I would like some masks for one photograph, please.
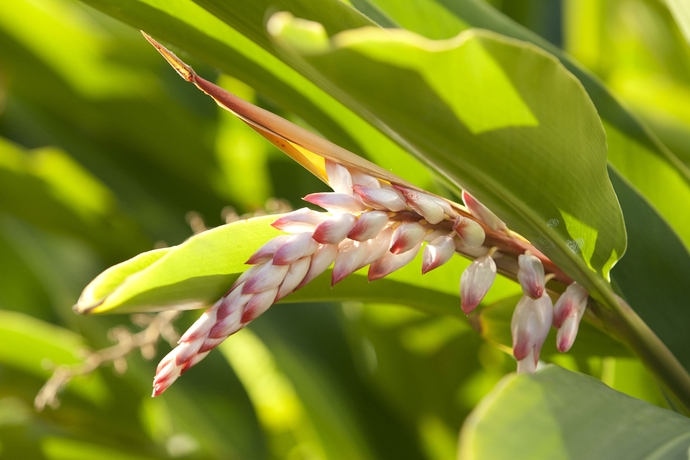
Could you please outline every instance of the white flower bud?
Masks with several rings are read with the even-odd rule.
[[[465,314],[471,313],[481,301],[490,289],[496,277],[496,266],[492,257],[487,254],[474,260],[462,274],[460,283],[461,299],[461,308]]]

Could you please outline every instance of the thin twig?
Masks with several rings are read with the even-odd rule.
[[[61,365],[54,369],[54,373],[37,394],[34,404],[37,411],[42,411],[47,405],[55,409],[59,406],[58,394],[66,387],[73,378],[89,374],[105,364],[112,362],[116,372],[121,373],[127,369],[126,356],[139,349],[145,359],[152,359],[155,355],[155,347],[161,337],[175,347],[179,336],[171,323],[179,316],[180,312],[175,310],[162,312],[154,316],[140,314],[132,316],[132,323],[146,328],[134,334],[122,327],[115,328],[110,331],[111,336],[118,342],[114,345],[98,351],[90,352],[84,362],[76,365]]]

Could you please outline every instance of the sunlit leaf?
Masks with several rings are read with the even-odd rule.
[[[690,445],[690,419],[616,392],[595,379],[550,365],[534,375],[508,375],[479,406],[467,420],[461,432],[459,454],[462,459],[504,458],[519,459],[594,458],[646,459],[657,458],[684,458]]]

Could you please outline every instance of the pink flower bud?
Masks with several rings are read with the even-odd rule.
[[[436,224],[440,222],[444,219],[445,215],[443,208],[432,196],[417,191],[395,186],[397,189],[402,192],[409,207],[419,214],[431,224]]]
[[[279,289],[276,287],[262,291],[252,296],[244,309],[241,318],[241,322],[243,325],[251,321],[265,312],[275,301]]]
[[[362,266],[368,255],[367,246],[365,242],[354,241],[349,239],[340,243],[337,256],[334,263],[331,286],[334,285]]]
[[[285,277],[289,268],[289,265],[275,265],[271,262],[266,262],[265,264],[260,266],[256,272],[245,283],[242,290],[242,294],[254,294],[269,289],[277,288]]]
[[[302,208],[289,213],[279,218],[271,224],[276,229],[290,233],[307,232],[312,232],[317,226],[328,218],[328,215],[311,210],[307,208]]]
[[[413,248],[418,245],[423,241],[425,230],[423,226],[416,222],[404,222],[396,228],[393,234],[391,243],[390,252],[394,254],[398,254],[403,253]]]
[[[488,208],[478,201],[471,195],[465,191],[463,191],[462,196],[463,201],[471,214],[495,231],[502,231],[507,229],[507,225],[492,212]]]
[[[290,235],[286,242],[275,252],[273,259],[273,265],[288,265],[303,257],[311,255],[318,249],[319,243],[315,241],[309,233],[296,233],[298,234]]]
[[[558,328],[557,341],[557,347],[559,351],[564,352],[568,351],[572,346],[576,338],[578,331],[580,322],[584,314],[586,308],[588,297],[587,291],[576,283],[571,283],[555,304],[554,311],[553,325]]]
[[[353,188],[354,192],[358,195],[365,204],[375,209],[397,212],[404,210],[408,207],[405,202],[397,192],[389,188],[377,188],[355,185]]]
[[[325,271],[334,261],[337,255],[338,247],[336,244],[322,244],[320,248],[312,255],[310,267],[305,276],[295,289],[299,289]]]
[[[360,185],[368,187],[378,188],[382,187],[378,179],[374,177],[354,169],[351,173],[353,185]]]
[[[331,212],[357,212],[364,211],[366,208],[360,199],[350,195],[339,193],[314,193],[306,196],[303,199],[308,202],[326,209]]]
[[[460,283],[461,301],[461,308],[465,314],[471,313],[481,301],[490,289],[496,277],[496,264],[491,256],[485,255],[474,260],[462,274]]]
[[[423,253],[422,275],[444,264],[449,261],[455,252],[455,244],[452,237],[449,235],[441,235],[433,240],[425,246]]]
[[[270,240],[258,249],[245,263],[249,265],[254,265],[263,263],[268,261],[272,259],[275,253],[288,239],[290,235],[280,235]]]
[[[387,227],[378,235],[374,238],[366,241],[367,245],[368,258],[362,263],[362,267],[368,265],[382,257],[389,252],[390,245],[393,233],[393,228]]]
[[[279,291],[276,297],[276,302],[294,291],[305,277],[309,269],[311,262],[311,257],[305,257],[290,265],[290,267],[279,289]]]
[[[534,362],[534,367],[527,365],[522,366],[526,371],[535,370],[541,348],[548,335],[553,319],[553,308],[551,299],[548,295],[544,295],[535,300],[527,296],[523,296],[516,307],[511,322],[511,329],[513,340],[513,353],[516,359],[520,362],[529,357]]]
[[[541,262],[536,256],[527,253],[519,256],[518,259],[519,266],[518,273],[518,280],[523,290],[524,294],[534,299],[538,299],[544,294],[545,284],[545,276],[543,266]]]
[[[337,244],[341,242],[353,228],[355,226],[357,219],[354,215],[346,213],[329,216],[327,220],[318,225],[313,234],[313,239],[323,244]]]
[[[353,240],[364,241],[376,237],[385,227],[388,223],[388,217],[387,213],[380,211],[370,211],[361,214],[358,219],[353,229],[348,233],[347,237]]]
[[[387,251],[379,258],[372,263],[368,272],[368,280],[373,281],[382,278],[404,266],[413,260],[421,248],[422,241],[420,240],[413,248],[404,252],[397,254]]]
[[[352,178],[347,168],[328,159],[325,162],[325,166],[329,184],[332,189],[337,193],[352,195]]]
[[[483,228],[476,222],[464,216],[457,216],[452,229],[457,233],[458,238],[463,246],[467,248],[476,248],[482,246],[485,240],[485,233]]]

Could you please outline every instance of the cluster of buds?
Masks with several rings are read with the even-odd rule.
[[[159,364],[154,382],[154,396],[161,394],[185,371],[197,363],[229,336],[241,329],[275,303],[320,275],[332,265],[331,286],[336,284],[350,274],[369,265],[368,281],[380,279],[410,263],[423,248],[422,274],[447,263],[456,251],[474,259],[461,276],[461,307],[469,315],[484,298],[496,278],[498,248],[486,245],[487,231],[512,239],[505,224],[487,208],[467,193],[462,193],[467,209],[442,198],[385,181],[327,160],[326,173],[333,192],[310,194],[303,199],[328,211],[319,212],[304,208],[279,217],[272,225],[285,233],[268,242],[254,253],[246,263],[252,266],[236,280],[230,291],[204,313],[181,338],[178,345]],[[540,350],[552,323],[557,318],[559,348],[566,349],[571,346],[586,303],[586,292],[573,284],[557,305],[558,313],[554,315],[550,297],[546,294],[544,269],[540,260],[528,252],[519,256],[518,278],[526,295],[517,306],[513,320],[514,351],[519,371],[534,371]]]
[[[521,286],[523,294],[514,311],[511,323],[511,329],[513,341],[513,353],[518,363],[518,373],[534,373],[537,365],[541,348],[546,339],[552,325],[558,329],[557,340],[557,347],[560,352],[567,352],[573,344],[576,337],[580,321],[584,314],[589,293],[576,283],[570,284],[563,295],[559,299],[554,307],[551,299],[546,292],[546,279],[543,266],[539,259],[528,251],[518,257],[518,280]]]
[[[473,260],[461,277],[461,307],[469,315],[487,294],[499,270],[518,279],[525,294],[516,307],[512,322],[515,356],[518,361],[518,371],[533,372],[537,364],[540,350],[552,324],[558,328],[557,345],[560,351],[571,348],[586,306],[588,294],[526,240],[508,229],[505,223],[471,195],[463,191],[465,207],[416,189],[374,165],[315,135],[237,97],[197,75],[194,70],[145,33],[146,38],[185,80],[191,82],[319,177],[327,181],[334,192],[309,194],[304,200],[326,209],[326,214],[302,208],[277,219],[272,226],[286,233],[268,242],[246,261],[252,267],[242,274],[227,294],[203,314],[181,338],[178,346],[160,362],[154,382],[154,396],[161,394],[185,371],[205,357],[209,351],[268,309],[271,305],[315,278],[333,265],[331,283],[335,284],[356,270],[369,266],[368,281],[379,279],[410,263],[423,248],[422,274],[445,264],[457,252]],[[294,148],[293,143],[313,152],[330,152],[331,158],[347,159],[339,163],[325,159],[325,172]],[[552,277],[568,287],[554,308],[546,290],[546,281]],[[345,167],[342,163],[365,166]]]

